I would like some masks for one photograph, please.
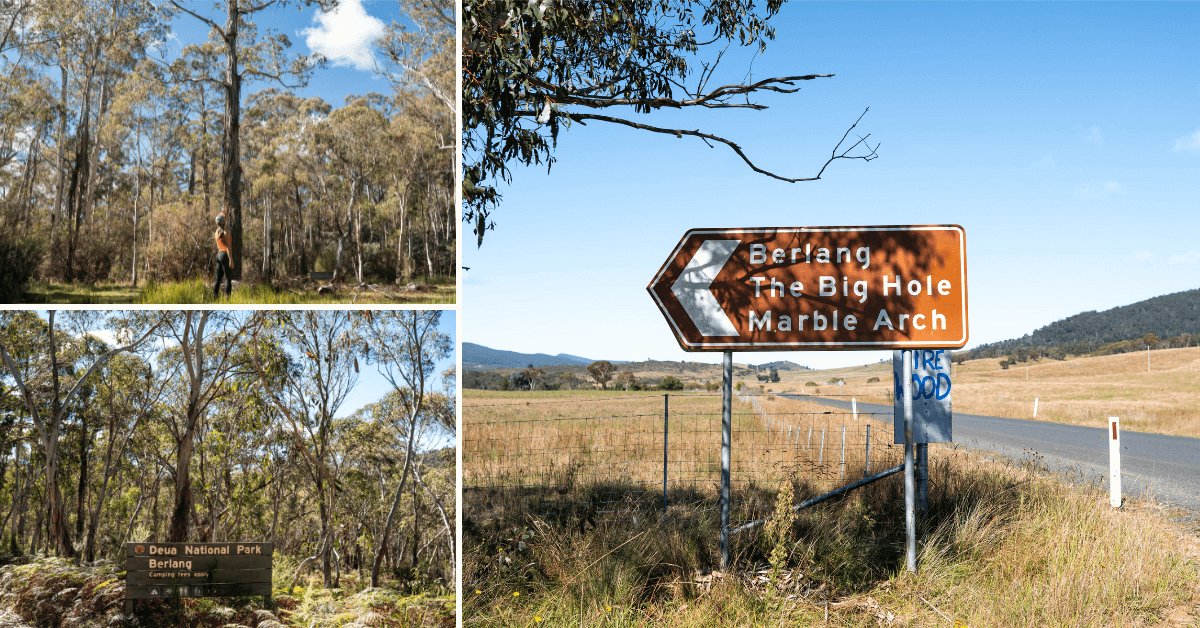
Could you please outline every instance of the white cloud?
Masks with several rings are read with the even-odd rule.
[[[1032,164],[1032,167],[1039,168],[1044,168],[1051,167],[1056,165],[1056,161],[1050,153],[1048,153],[1036,162]]]
[[[1168,263],[1173,264],[1178,264],[1182,263],[1185,264],[1200,261],[1200,251],[1190,250],[1184,254],[1173,254],[1168,259]]]
[[[1185,151],[1193,153],[1200,153],[1200,128],[1193,133],[1179,138],[1175,142],[1174,151]]]
[[[1090,182],[1079,186],[1076,190],[1076,194],[1079,198],[1086,199],[1094,199],[1105,198],[1113,194],[1123,193],[1123,188],[1118,182],[1112,181],[1107,181],[1103,182]]]
[[[300,30],[306,37],[306,43],[311,50],[322,54],[336,65],[349,65],[361,70],[371,70],[373,66],[372,42],[384,33],[385,26],[382,21],[368,14],[362,6],[362,0],[342,0],[332,13],[319,12],[314,17],[314,27]]]
[[[1099,145],[1103,143],[1103,137],[1100,128],[1094,125],[1093,124],[1084,136],[1085,140],[1095,145]]]

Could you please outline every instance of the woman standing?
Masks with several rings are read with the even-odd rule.
[[[213,286],[214,298],[219,296],[219,288],[223,276],[225,280],[227,297],[231,295],[231,259],[230,255],[231,241],[231,233],[225,229],[226,218],[223,212],[216,217],[217,229],[215,233],[215,238],[218,251],[216,258],[214,288]]]

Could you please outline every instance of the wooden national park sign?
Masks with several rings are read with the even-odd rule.
[[[273,543],[127,543],[126,612],[131,611],[135,599],[190,597],[271,596]]]

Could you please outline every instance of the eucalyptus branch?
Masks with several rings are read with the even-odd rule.
[[[174,0],[170,0],[171,4],[180,10],[183,11],[207,24],[221,34],[222,38],[226,37],[226,32],[217,23],[194,12],[184,7]]]
[[[595,120],[618,124],[641,130],[672,135],[681,138],[686,135],[721,143],[730,147],[752,170],[778,180],[792,183],[798,182],[819,180],[829,164],[838,159],[859,159],[870,161],[877,158],[878,143],[873,149],[866,141],[870,134],[860,137],[858,141],[840,153],[838,151],[846,138],[869,109],[868,107],[846,132],[841,140],[834,148],[831,156],[822,166],[816,176],[792,178],[782,176],[758,167],[747,157],[739,145],[730,140],[697,130],[672,129],[643,124],[615,117],[592,114],[581,114],[577,113],[559,114],[585,125],[584,120]],[[849,153],[860,145],[864,145],[870,151],[864,155],[850,155]],[[520,114],[529,115],[534,112],[525,111]]]

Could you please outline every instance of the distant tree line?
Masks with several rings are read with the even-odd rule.
[[[591,363],[583,372],[566,371],[556,375],[548,373],[543,368],[530,365],[523,369],[482,371],[476,370],[463,371],[462,386],[467,389],[518,391],[593,390],[630,391],[642,391],[657,390],[676,391],[701,389],[712,391],[719,389],[719,382],[686,382],[672,375],[661,377],[638,377],[630,370],[618,371],[618,367],[610,362],[602,360]]]
[[[1200,328],[1200,288],[1161,296],[1100,312],[1088,311],[1055,322],[1022,337],[983,345],[965,352],[969,359],[994,358],[1014,356],[1019,363],[1023,361],[1017,351],[1022,349],[1055,359],[1064,359],[1069,355],[1105,355],[1146,349],[1148,335],[1154,336],[1155,342],[1149,346],[1154,349],[1195,346]]]

